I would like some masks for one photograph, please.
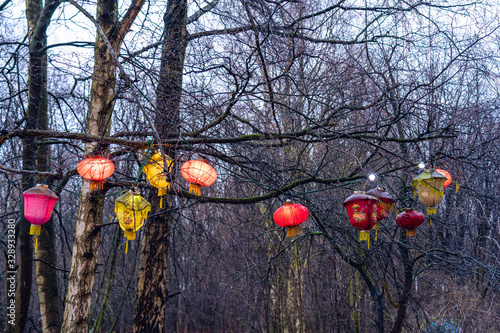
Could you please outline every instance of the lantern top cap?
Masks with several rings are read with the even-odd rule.
[[[27,194],[32,195],[41,195],[52,198],[58,200],[58,196],[51,190],[47,187],[49,186],[45,184],[37,184],[36,186],[29,189],[24,192],[23,191],[23,195]]]
[[[413,187],[415,182],[420,180],[437,179],[441,179],[445,180],[447,179],[446,176],[436,171],[434,170],[436,169],[426,169],[420,174],[412,180],[412,185]]]
[[[343,204],[345,206],[350,203],[354,201],[363,200],[371,200],[375,205],[378,201],[379,200],[375,197],[371,195],[366,194],[364,191],[354,191],[354,194],[353,194],[346,199]]]
[[[294,201],[290,200],[292,199],[287,199],[283,204],[284,206],[294,204]]]
[[[367,194],[375,197],[383,201],[391,204],[395,202],[394,198],[382,187],[380,186],[378,187],[373,189],[365,193]]]
[[[405,212],[409,212],[413,211],[413,208],[408,207],[410,208],[405,208]]]
[[[143,197],[141,196],[139,191],[134,190],[130,189],[124,194],[116,199],[115,201],[125,206],[126,208],[138,211],[141,211],[151,206],[149,202]]]

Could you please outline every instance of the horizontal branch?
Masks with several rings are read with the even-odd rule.
[[[313,138],[299,140],[304,142],[315,143],[335,139],[344,139],[365,140],[370,139],[388,142],[411,143],[444,138],[455,138],[455,135],[446,135],[440,134],[436,135],[422,136],[411,138],[385,137],[365,134],[357,132],[353,133],[328,133],[324,134],[316,133],[307,128],[297,132],[256,134],[244,135],[232,137],[195,137],[193,138],[185,137],[181,134],[180,138],[162,140],[162,144],[168,144],[172,145],[181,144],[211,144],[238,143],[256,141],[266,141],[286,139],[293,140],[297,140],[301,137],[308,135],[314,136]],[[139,148],[148,146],[149,140],[130,140],[107,136],[101,136],[89,134],[38,130],[28,130],[20,129],[7,133],[3,132],[0,136],[0,147],[7,140],[16,137],[20,138],[33,136],[43,138],[53,138],[78,140],[82,142],[100,142],[106,144],[114,144],[131,147]]]

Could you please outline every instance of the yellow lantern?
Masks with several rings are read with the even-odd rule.
[[[446,176],[442,175],[441,173],[437,172],[433,169],[430,169],[423,172],[415,178],[413,179],[411,184],[415,191],[418,196],[419,200],[423,205],[427,207],[427,215],[432,215],[436,214],[436,207],[442,200],[444,196],[443,186],[445,181],[447,180]]]
[[[167,177],[167,172],[171,173],[172,171],[173,162],[171,158],[165,154],[165,162],[162,156],[161,153],[157,152],[151,156],[145,166],[143,171],[146,175],[147,181],[153,186],[159,189],[157,195],[161,197],[166,194],[171,185]],[[162,206],[162,197],[160,203],[160,209]],[[167,168],[164,166],[166,161]]]
[[[142,197],[138,191],[129,190],[129,191],[115,200],[115,212],[121,228],[124,232],[124,236],[127,238],[126,251],[128,253],[128,240],[132,240],[136,239],[136,231],[142,227],[147,217],[148,213],[151,209],[151,205],[146,199]]]

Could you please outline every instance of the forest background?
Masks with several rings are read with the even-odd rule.
[[[215,0],[211,2],[178,0],[159,1],[1,0],[0,5],[0,247],[5,254],[0,261],[0,304],[9,304],[7,276],[8,230],[10,220],[15,219],[17,243],[17,283],[14,325],[9,324],[7,307],[0,308],[0,327],[9,332],[439,332],[500,332],[499,132],[499,15],[496,1],[419,0],[399,1],[325,1]],[[430,224],[426,222],[411,239],[394,222],[397,213],[409,206],[424,212],[409,183],[420,173],[419,163],[448,170],[454,179]],[[382,221],[369,249],[349,223],[343,202],[355,190],[368,190],[381,185],[397,200],[396,210]],[[153,204],[148,220],[125,254],[125,238],[115,219],[114,199],[134,186]],[[22,192],[38,183],[46,183],[60,196],[51,220],[43,226],[36,254],[23,211]],[[144,148],[157,147],[173,159],[172,186],[161,209],[156,191],[141,172]],[[220,177],[198,197],[190,194],[178,168],[184,161],[199,157],[209,159]],[[93,151],[109,156],[117,168],[102,190],[95,191],[76,172],[76,164]],[[272,220],[273,213],[288,197],[308,207],[310,215],[298,237],[288,237]],[[373,172],[376,181],[366,180]]]

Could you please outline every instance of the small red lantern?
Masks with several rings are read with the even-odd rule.
[[[287,237],[295,236],[300,233],[300,224],[304,222],[308,217],[309,213],[308,209],[304,206],[300,204],[295,204],[292,200],[288,200],[282,204],[284,205],[275,211],[273,215],[273,219],[279,226],[287,228]]]
[[[23,193],[24,201],[24,214],[26,218],[31,224],[30,231],[30,235],[36,235],[35,248],[35,252],[36,252],[38,237],[41,231],[41,225],[47,222],[50,218],[52,214],[55,203],[58,201],[58,197],[54,192],[49,189],[47,185],[38,184],[34,187],[29,189]]]
[[[375,236],[375,240],[377,240],[377,234],[379,226],[379,221],[383,220],[383,219],[387,218],[389,212],[395,209],[395,201],[391,195],[380,186],[367,192],[367,194],[372,196],[378,199],[377,208],[377,222],[373,228],[376,232]]]
[[[216,181],[217,177],[217,173],[213,167],[206,160],[202,159],[196,160],[190,160],[186,162],[182,165],[180,170],[183,177],[190,183],[189,188],[189,193],[199,196],[201,195],[201,186],[210,186]]]
[[[112,161],[104,157],[100,156],[91,156],[79,162],[77,167],[77,171],[82,177],[86,179],[91,180],[90,190],[95,190],[102,189],[102,185],[105,179],[109,177],[113,174],[114,170],[114,165]]]
[[[351,225],[360,230],[360,234],[359,241],[367,241],[368,249],[370,246],[370,240],[369,231],[374,227],[377,222],[377,205],[379,200],[371,195],[367,195],[364,191],[355,191],[354,194],[346,199],[343,204],[347,211]]]
[[[435,171],[445,176],[446,178],[446,179],[443,185],[443,188],[445,188],[451,184],[452,182],[452,177],[448,171],[442,169],[436,168]]]
[[[423,214],[417,211],[415,211],[411,208],[407,208],[405,211],[399,214],[396,219],[396,224],[400,227],[406,229],[406,235],[409,237],[416,235],[416,228],[423,224],[425,218]]]

